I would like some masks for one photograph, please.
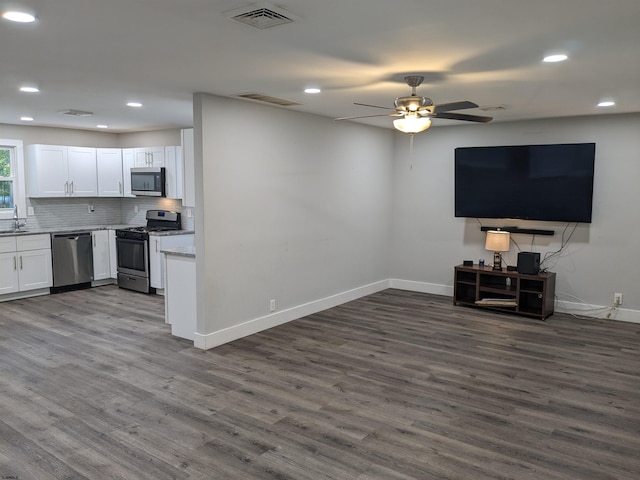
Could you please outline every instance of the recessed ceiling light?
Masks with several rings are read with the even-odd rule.
[[[138,108],[142,107],[142,103],[136,102],[128,102],[126,105],[130,107],[137,108]]]
[[[2,17],[5,19],[13,22],[24,23],[31,23],[35,21],[35,16],[31,14],[26,12],[14,11],[7,11],[2,14]]]
[[[615,106],[615,102],[614,101],[606,100],[607,101],[602,101],[597,104],[598,107],[608,107]]]
[[[34,118],[29,116],[24,116],[20,117],[20,119],[21,121],[30,122],[34,121]]]
[[[321,89],[316,87],[309,87],[311,88],[307,88],[303,91],[306,93],[312,94],[316,94],[321,92]]]
[[[552,55],[544,56],[543,61],[547,63],[553,63],[560,62],[564,61],[568,59],[568,56],[564,54],[554,54]]]
[[[101,129],[105,129],[109,128],[108,125],[100,124],[99,123],[96,127]]]
[[[27,93],[37,93],[40,91],[37,87],[33,86],[21,86],[19,90],[22,92]]]

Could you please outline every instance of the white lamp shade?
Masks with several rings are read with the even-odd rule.
[[[490,251],[497,252],[504,252],[509,251],[510,243],[510,233],[505,231],[501,231],[489,230],[486,234],[486,238],[485,249]]]
[[[401,118],[395,119],[393,122],[395,128],[405,133],[413,134],[421,132],[429,128],[431,124],[431,121],[429,117],[421,117],[414,113],[410,113]]]

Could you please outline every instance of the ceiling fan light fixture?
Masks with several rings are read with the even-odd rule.
[[[29,12],[13,10],[9,10],[2,13],[2,18],[6,19],[6,20],[18,23],[32,23],[36,21],[36,16]]]
[[[427,130],[431,125],[431,119],[428,117],[420,117],[414,114],[415,115],[406,115],[402,118],[398,118],[393,121],[394,127],[398,130],[404,133],[413,134],[421,132]]]
[[[548,55],[543,58],[543,62],[548,63],[555,63],[564,61],[568,59],[568,57],[566,54],[558,53],[559,54],[554,54]]]

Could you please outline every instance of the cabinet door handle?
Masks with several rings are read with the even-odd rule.
[[[20,268],[22,271],[23,267],[23,258],[21,254],[20,256]]]
[[[159,250],[159,247],[158,249],[159,244],[159,240],[157,238],[155,241],[155,248],[156,254]]]
[[[14,263],[14,270],[17,270],[17,260],[16,256],[13,257]]]
[[[68,193],[68,182],[69,181],[65,182],[64,188],[64,192],[66,196]]]
[[[73,195],[74,193],[74,184],[73,180],[70,184],[70,194]]]
[[[96,238],[95,234],[92,234],[93,245],[95,248],[96,244]]]
[[[123,192],[122,186],[122,182],[119,181],[118,184],[119,182],[119,193],[122,194]]]

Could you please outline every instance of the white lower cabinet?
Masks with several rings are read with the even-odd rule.
[[[110,260],[110,275],[112,279],[117,279],[117,252],[116,237],[115,230],[110,229],[108,232],[109,254]]]
[[[92,238],[93,264],[94,271],[93,280],[97,281],[111,278],[111,265],[110,258],[109,235],[109,230],[96,230],[91,232]]]
[[[40,250],[18,251],[19,265],[19,291],[24,291],[50,287],[53,285],[52,268],[52,262],[51,249],[44,249]]]
[[[171,325],[171,334],[183,338],[194,341],[197,328],[197,306],[196,283],[196,259],[192,256],[186,256],[169,253],[165,255],[166,274],[165,283],[165,322]]]
[[[7,253],[0,253],[0,295],[2,295],[17,292],[19,288],[19,280],[17,266],[17,256],[15,251]]]
[[[151,287],[158,289],[164,289],[165,285],[165,262],[161,251],[169,248],[186,247],[191,247],[195,245],[195,239],[194,234],[183,234],[161,235],[150,234],[149,239],[150,280]]]
[[[0,295],[49,288],[53,283],[50,235],[45,234],[37,235],[23,235],[0,238]]]

